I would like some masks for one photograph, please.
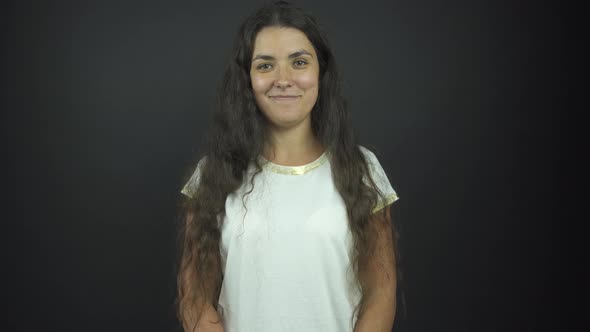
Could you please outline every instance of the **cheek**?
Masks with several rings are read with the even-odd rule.
[[[298,76],[297,81],[298,86],[303,89],[310,89],[317,88],[318,84],[318,78],[317,73],[312,72],[308,72]]]
[[[251,79],[252,88],[257,96],[259,94],[264,94],[268,91],[269,85],[269,84],[268,80],[260,77],[253,76]]]

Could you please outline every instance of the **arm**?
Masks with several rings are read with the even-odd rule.
[[[224,332],[223,325],[217,312],[213,306],[209,304],[204,311],[200,321],[196,328],[193,331],[194,322],[194,318],[190,317],[184,322],[183,327],[185,332]]]
[[[182,320],[183,330],[186,332],[224,332],[224,327],[218,314],[214,307],[211,303],[205,303],[202,314],[197,324],[197,312],[195,303],[188,304],[181,306],[182,314]],[[197,273],[194,262],[193,260],[188,259],[187,255],[183,254],[182,261],[182,265],[188,267],[182,271],[179,280],[181,293],[190,294],[193,284],[197,277]],[[187,215],[186,221],[188,226],[193,218],[193,214],[189,212]]]
[[[366,302],[359,312],[359,316],[353,332],[391,332],[395,318],[396,304],[396,289],[397,285],[396,272],[396,264],[390,212],[389,210],[390,206],[385,206],[385,219],[379,211],[372,215],[369,220],[370,224],[375,226],[378,235],[375,239],[376,242],[375,253],[367,263],[366,271],[362,272],[360,277],[364,280],[367,287],[367,291],[365,295]]]

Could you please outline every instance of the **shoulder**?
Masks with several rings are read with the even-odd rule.
[[[378,162],[378,160],[374,152],[373,152],[367,148],[361,145],[357,145],[359,149],[367,161],[368,162],[371,164],[379,163]]]
[[[388,177],[383,167],[374,152],[363,146],[358,145],[359,149],[364,156],[367,163],[368,171],[371,178],[376,182],[378,186],[383,187],[389,187]],[[389,192],[389,188],[382,188]]]
[[[367,148],[361,145],[357,145],[357,146],[362,153],[365,154],[372,154],[372,152]]]
[[[207,161],[207,157],[205,156],[200,159],[199,160],[191,177],[191,179],[195,180],[199,179]]]
[[[359,145],[359,149],[364,155],[368,164],[369,175],[374,182],[380,194],[381,198],[380,202],[374,207],[372,211],[375,212],[388,205],[394,202],[399,198],[396,192],[393,188],[390,182],[386,172],[378,160],[376,155],[371,150]],[[366,184],[370,185],[370,181],[366,180]]]
[[[200,159],[197,164],[192,174],[180,192],[189,197],[194,197],[194,195],[200,182],[201,176],[202,171],[205,165],[207,157],[205,156]]]

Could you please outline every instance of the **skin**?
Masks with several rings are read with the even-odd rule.
[[[311,111],[317,100],[319,88],[319,74],[320,70],[315,49],[304,33],[297,29],[284,27],[265,27],[256,36],[250,71],[251,84],[257,105],[268,121],[268,128],[270,135],[270,140],[265,148],[264,157],[276,163],[289,166],[301,165],[313,161],[323,153],[323,148],[313,133],[311,127]],[[279,96],[291,96],[291,98],[283,98]]]
[[[396,261],[394,253],[394,244],[391,232],[391,218],[390,205],[385,207],[385,217],[379,213],[375,213],[370,217],[369,224],[376,228],[376,232],[377,236],[374,240],[376,244],[376,251],[374,255],[369,258],[366,270],[361,271],[360,277],[368,286],[366,297],[366,304],[358,318],[353,332],[390,332],[394,324],[396,308],[396,290],[397,286],[396,269]]]

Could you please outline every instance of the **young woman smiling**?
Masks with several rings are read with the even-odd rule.
[[[300,9],[281,1],[261,8],[241,25],[236,43],[218,95],[214,119],[208,138],[208,145],[193,174],[182,190],[184,218],[178,276],[178,314],[185,331],[267,332],[276,331],[340,332],[391,331],[395,317],[397,277],[395,239],[389,208],[397,196],[377,158],[371,151],[357,144],[346,105],[340,91],[340,83],[332,53],[314,18]]]

